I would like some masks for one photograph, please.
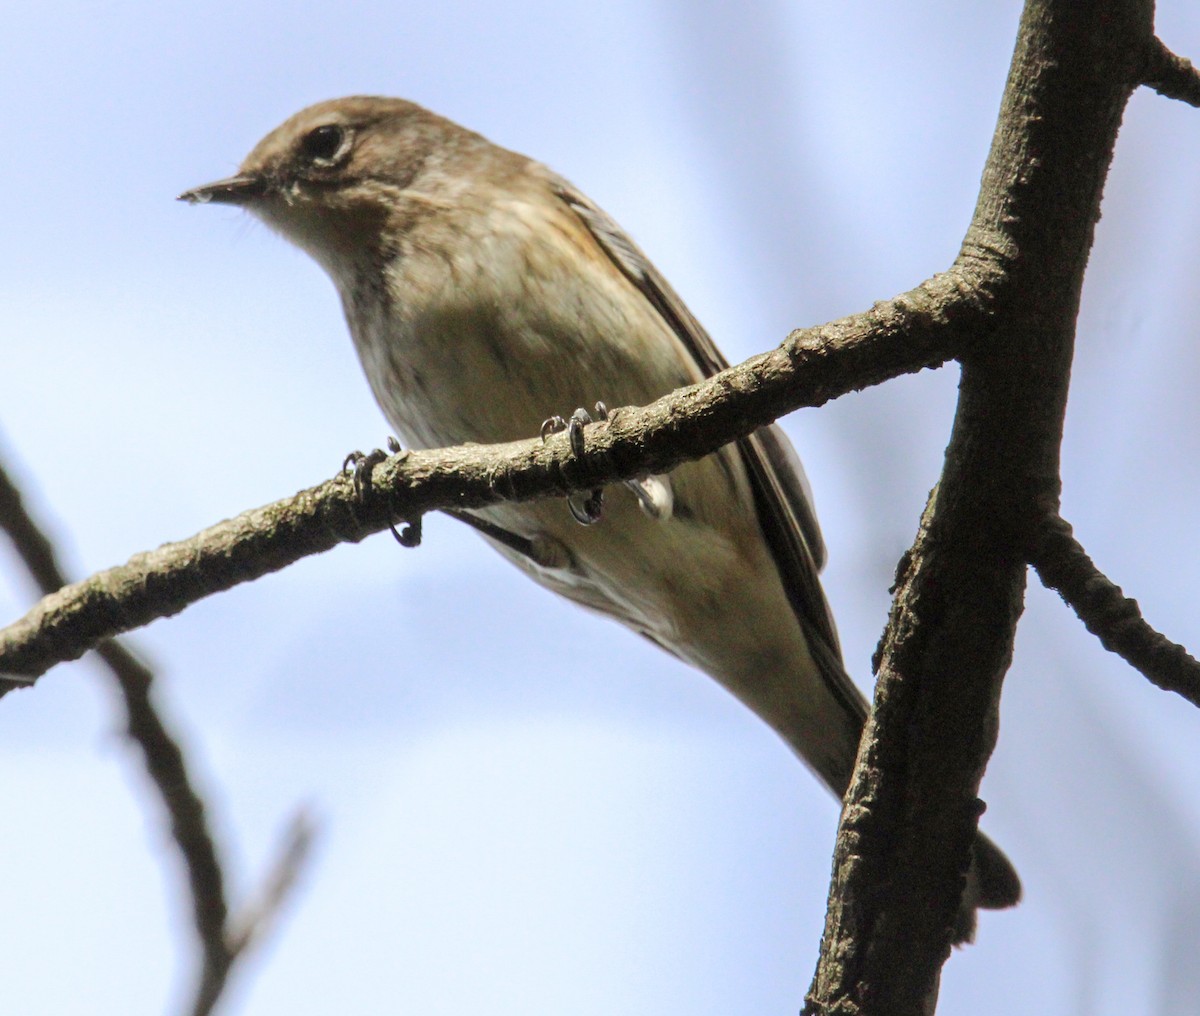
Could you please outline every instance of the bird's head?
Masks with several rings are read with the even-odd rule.
[[[235,175],[188,190],[178,197],[186,202],[233,204],[248,210],[308,252],[336,277],[351,264],[379,253],[389,237],[406,228],[406,221],[429,206],[430,199],[414,200],[410,189],[422,176],[432,173],[440,182],[463,177],[459,172],[440,173],[468,163],[492,148],[482,138],[408,101],[377,97],[352,97],[322,102],[300,111],[264,137],[248,155]]]

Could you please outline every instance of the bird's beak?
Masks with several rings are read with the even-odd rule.
[[[267,185],[263,177],[251,174],[240,174],[188,190],[178,196],[178,200],[194,204],[202,204],[212,202],[239,205],[245,205],[266,193]]]

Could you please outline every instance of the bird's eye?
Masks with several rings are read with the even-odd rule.
[[[343,151],[347,137],[346,129],[336,124],[324,124],[313,129],[303,137],[300,147],[304,155],[316,162],[329,163]]]

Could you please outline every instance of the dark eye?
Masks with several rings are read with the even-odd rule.
[[[315,161],[323,161],[327,162],[334,159],[343,147],[346,137],[346,131],[341,126],[334,124],[325,124],[315,128],[303,137],[300,146],[302,153]]]

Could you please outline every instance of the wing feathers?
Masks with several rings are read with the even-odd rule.
[[[781,579],[809,647],[831,694],[858,724],[866,721],[867,704],[844,670],[835,626],[817,576],[825,558],[825,549],[807,488],[807,481],[788,440],[777,426],[771,425],[738,442],[738,447],[752,484],[760,526],[773,555]],[[557,195],[572,209],[616,266],[641,291],[676,334],[707,377],[729,366],[714,343],[680,298],[618,224],[566,181],[545,170]]]

